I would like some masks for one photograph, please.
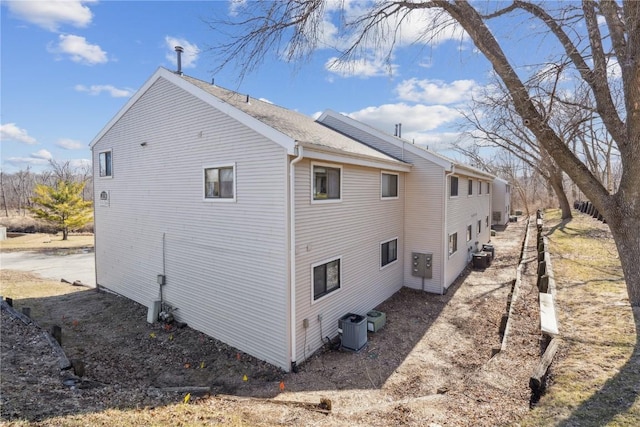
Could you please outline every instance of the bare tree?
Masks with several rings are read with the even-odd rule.
[[[361,6],[360,13],[351,17],[347,2],[340,3],[342,9],[341,18],[337,24],[345,34],[346,46],[341,49],[342,59],[355,58],[371,49],[386,49],[385,56],[388,60],[401,36],[403,23],[415,14],[430,10],[434,12],[430,21],[425,23],[424,40],[435,36],[449,25],[459,25],[489,62],[509,93],[514,110],[522,119],[522,123],[536,138],[540,145],[563,171],[571,178],[606,218],[616,242],[626,280],[629,297],[636,319],[640,322],[640,193],[640,54],[640,2],[632,0],[615,1],[611,0],[583,0],[578,8],[575,3],[560,3],[564,10],[553,11],[550,6],[522,0],[515,0],[507,6],[491,11],[480,11],[480,7],[501,7],[503,3],[470,3],[466,0],[374,1]],[[517,11],[541,22],[558,46],[557,62],[567,62],[589,90],[598,116],[621,156],[622,173],[617,191],[612,195],[577,154],[557,133],[513,66],[490,27],[493,19],[501,17],[500,26]],[[268,53],[276,52],[288,60],[305,59],[320,44],[327,3],[321,0],[301,0],[288,2],[259,1],[242,8],[227,24],[234,25],[235,35],[228,44],[215,47],[217,54],[222,55],[224,64],[237,60],[242,70],[254,70]],[[614,60],[619,65],[621,94],[617,97],[607,69]],[[212,22],[216,28],[222,28],[223,22]],[[601,26],[599,16],[605,19]]]

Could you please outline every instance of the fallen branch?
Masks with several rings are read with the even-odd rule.
[[[275,404],[298,407],[325,414],[329,414],[331,411],[331,400],[327,398],[321,398],[319,404],[307,402],[292,401],[276,400],[268,398],[263,398],[247,397],[218,394],[212,397],[225,400],[240,401],[244,401]]]

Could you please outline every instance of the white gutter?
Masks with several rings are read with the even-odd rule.
[[[444,226],[443,231],[443,248],[444,246],[442,261],[442,276],[443,280],[442,285],[442,294],[444,294],[446,288],[445,284],[447,280],[446,273],[446,266],[449,255],[448,252],[448,235],[447,228],[448,230],[447,217],[447,202],[449,195],[446,190],[447,190],[447,178],[455,173],[455,164],[451,164],[451,171],[445,173],[444,192],[443,196],[444,200],[443,205],[443,222]],[[460,189],[458,187],[458,192]]]
[[[290,162],[290,167],[289,176],[290,180],[289,187],[289,201],[290,205],[289,209],[290,215],[289,219],[290,233],[290,257],[289,261],[290,267],[290,278],[289,282],[290,286],[290,328],[291,334],[290,338],[291,346],[290,353],[291,365],[291,369],[297,371],[296,362],[296,294],[295,290],[296,286],[296,270],[295,227],[296,223],[295,218],[295,164],[302,160],[304,153],[303,147],[297,144],[294,148],[297,152],[297,157]]]

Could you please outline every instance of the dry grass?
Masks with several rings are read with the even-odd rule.
[[[62,235],[57,235],[38,233],[33,234],[28,234],[18,237],[10,238],[0,242],[0,248],[3,252],[16,251],[42,250],[68,248],[85,248],[94,246],[94,238],[93,234],[70,234],[67,241],[62,240]]]
[[[548,211],[545,218],[557,287],[556,297],[562,345],[552,368],[552,380],[548,392],[523,424],[533,426],[561,425],[566,426],[640,426],[640,356],[636,344],[636,330],[640,325],[635,325],[616,249],[607,226],[579,212],[572,221],[562,224],[558,211]]]

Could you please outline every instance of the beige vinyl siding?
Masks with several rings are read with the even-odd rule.
[[[431,280],[413,276],[410,262],[403,263],[404,271],[404,286],[416,289],[423,289],[430,292],[442,293],[444,275],[442,271],[443,261],[443,192],[445,187],[444,176],[444,168],[420,156],[386,141],[369,133],[356,128],[343,121],[329,115],[323,119],[323,123],[374,148],[413,165],[411,171],[405,175],[406,189],[405,218],[404,234],[405,244],[398,249],[403,252],[403,259],[409,260],[412,252],[433,253],[433,272]]]
[[[96,199],[103,190],[111,192],[109,207],[97,205],[95,211],[97,280],[99,284],[147,306],[160,297],[157,275],[163,273],[163,234],[165,245],[166,286],[162,289],[165,301],[177,308],[176,317],[190,326],[268,362],[289,369],[288,346],[288,261],[287,191],[288,159],[284,149],[193,96],[172,85],[160,78],[93,147],[94,165],[100,151],[111,149],[113,153],[113,179],[96,178],[94,186]],[[235,164],[236,202],[203,201],[203,166]]]
[[[471,260],[472,253],[490,240],[490,227],[486,227],[486,218],[489,217],[489,226],[491,222],[491,195],[486,193],[486,180],[481,180],[460,175],[453,175],[459,178],[459,188],[465,191],[459,191],[459,197],[448,197],[447,208],[447,236],[453,233],[458,233],[458,252],[448,257],[445,280],[445,287],[449,286],[461,273]],[[469,178],[474,181],[474,192],[472,196],[467,195],[467,187]],[[472,241],[466,242],[466,232],[468,225],[472,225]],[[479,195],[477,191],[477,181],[482,181],[483,193]],[[481,233],[477,235],[477,221],[481,221]],[[447,190],[451,184],[447,181]]]
[[[380,200],[380,169],[342,164],[342,202],[311,203],[311,161],[305,158],[295,166],[296,240],[296,342],[297,362],[301,361],[322,345],[322,337],[336,337],[339,318],[348,313],[364,315],[392,295],[402,287],[404,257],[401,251],[403,244],[404,173],[399,174],[399,198],[390,200]],[[341,256],[341,288],[314,302],[312,292],[311,265]],[[398,237],[398,261],[380,269],[380,243]],[[303,323],[304,318],[309,319],[309,327],[305,329]],[[322,315],[322,322],[317,318]]]

